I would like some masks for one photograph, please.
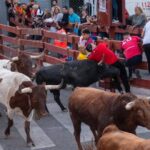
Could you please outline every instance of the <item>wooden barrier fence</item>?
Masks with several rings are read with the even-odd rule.
[[[31,49],[40,49],[44,50],[45,54],[43,59],[38,62],[41,66],[43,62],[45,62],[53,64],[60,63],[64,63],[65,61],[64,59],[60,59],[50,55],[49,56],[49,52],[52,52],[67,56],[70,56],[76,59],[78,54],[77,48],[78,40],[79,42],[79,37],[71,34],[63,35],[58,34],[56,33],[52,33],[46,30],[40,29],[19,28],[12,27],[0,24],[0,58],[6,58],[8,59],[12,57],[17,56],[18,52],[21,52],[29,54],[36,55],[40,53]],[[131,82],[133,86],[141,87],[150,89],[150,80],[140,79],[135,79]],[[73,49],[66,48],[61,48],[56,46],[51,43],[50,43],[48,39],[55,39],[66,42],[72,44]],[[112,40],[107,40],[108,43],[111,49],[115,50],[121,48],[121,43],[120,41]],[[140,69],[147,70],[147,64],[148,63],[144,62],[143,63],[136,67]],[[6,34],[6,32],[10,32],[16,34],[16,37],[11,37]],[[33,40],[32,41],[31,36],[40,36],[39,40]],[[99,38],[98,37],[98,42],[101,42],[104,41]],[[139,33],[140,29],[135,32],[135,33]]]

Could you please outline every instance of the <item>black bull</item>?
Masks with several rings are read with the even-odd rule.
[[[37,84],[43,84],[41,83],[52,84],[59,84],[62,80],[62,78],[64,82],[62,88],[65,88],[68,83],[74,87],[81,86],[79,87],[84,87],[89,86],[89,85],[98,81],[103,78],[108,77],[115,77],[119,75],[119,71],[117,68],[111,67],[106,66],[108,65],[100,64],[98,65],[96,62],[88,60],[84,60],[82,61],[76,61],[68,62],[63,64],[59,64],[46,67],[44,67],[37,72],[36,75],[36,80]],[[51,90],[54,96],[54,98],[56,102],[60,107],[62,110],[63,111],[67,109],[63,106],[63,105],[60,100],[60,90]]]

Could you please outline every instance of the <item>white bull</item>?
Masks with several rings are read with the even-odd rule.
[[[61,88],[62,85],[34,85],[31,80],[30,78],[23,74],[16,72],[12,72],[6,69],[0,69],[0,103],[1,103],[5,106],[7,110],[8,120],[8,125],[5,131],[5,135],[8,136],[10,135],[10,128],[12,127],[14,114],[18,114],[22,116],[25,120],[25,130],[27,137],[27,142],[30,146],[32,144],[34,147],[34,144],[30,136],[30,122],[32,119],[34,110],[35,110],[38,116],[41,117],[47,115],[46,108],[45,110],[46,100],[46,90],[53,89],[57,89]]]

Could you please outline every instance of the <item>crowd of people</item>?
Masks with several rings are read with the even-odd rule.
[[[130,17],[126,9],[126,23],[125,30],[127,25],[131,25],[133,30],[138,27],[139,28],[143,28],[143,33],[139,36],[131,36],[128,31],[124,33],[122,43],[122,49],[118,52],[125,58],[124,64],[121,62],[119,60],[115,53],[109,48],[107,42],[104,37],[104,42],[99,44],[97,47],[96,42],[96,38],[92,36],[89,30],[85,29],[81,31],[80,26],[90,24],[97,24],[97,16],[89,16],[86,9],[81,10],[81,16],[74,12],[73,8],[68,8],[67,6],[59,7],[56,0],[53,0],[51,9],[47,10],[42,10],[39,4],[34,0],[30,0],[29,4],[23,3],[13,3],[9,0],[6,0],[6,4],[7,8],[9,25],[12,26],[16,26],[36,28],[38,27],[47,29],[47,30],[61,34],[73,33],[77,35],[80,35],[80,39],[78,45],[78,49],[80,52],[77,59],[80,60],[89,59],[98,62],[102,61],[107,64],[117,67],[120,71],[120,77],[124,85],[126,92],[130,92],[130,86],[128,81],[132,79],[132,74],[135,73],[138,78],[141,78],[140,71],[136,70],[136,66],[142,62],[142,54],[144,49],[144,53],[145,52],[148,64],[148,70],[150,74],[150,21],[148,20],[140,7],[135,7],[135,14]],[[68,44],[67,42],[63,42],[55,39],[54,44],[60,47],[67,48]],[[117,21],[118,19],[117,14],[114,12],[114,16],[113,20]],[[129,71],[128,76],[124,66],[127,66]],[[113,6],[114,10],[113,11],[117,11],[117,2],[115,7]],[[120,86],[119,91],[122,92],[122,88]]]
[[[33,27],[31,28],[40,27],[45,28],[52,32],[56,32],[57,30],[57,26],[61,24],[61,26],[63,26],[65,28],[66,32],[73,32],[77,34],[79,34],[80,30],[80,25],[91,24],[95,23],[97,21],[96,16],[88,16],[88,13],[86,9],[83,9],[80,14],[75,13],[73,8],[70,8],[66,6],[61,7],[57,4],[57,0],[53,0],[51,9],[48,9],[42,10],[39,3],[36,2],[36,0],[29,0],[31,1],[27,4],[28,3],[23,3],[13,2],[10,0],[6,0],[7,11],[8,15],[8,21],[10,26]]]

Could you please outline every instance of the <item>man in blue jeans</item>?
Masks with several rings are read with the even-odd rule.
[[[112,22],[119,22],[119,16],[118,18],[119,12],[118,11],[119,7],[118,4],[119,6],[118,1],[119,0],[112,0]]]

